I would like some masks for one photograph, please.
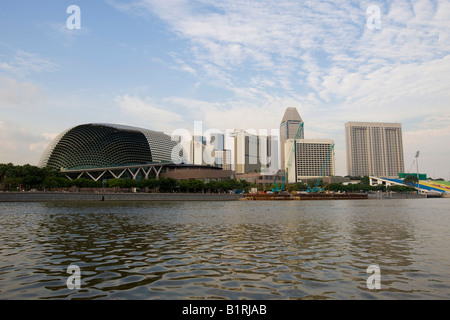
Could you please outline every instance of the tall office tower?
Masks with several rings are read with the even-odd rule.
[[[267,171],[270,172],[277,171],[279,170],[278,161],[278,136],[276,135],[269,135],[267,138]]]
[[[259,142],[260,140],[258,136],[250,133],[244,130],[236,129],[232,134],[234,138],[234,169],[236,173],[241,173],[243,174],[253,172],[258,172],[261,170],[260,153]]]
[[[177,141],[181,147],[179,155],[181,158],[181,162],[186,164],[205,165],[206,163],[204,157],[205,149],[206,147],[204,143],[205,140],[203,136],[194,136],[189,140],[181,142],[181,137],[177,137]]]
[[[191,142],[190,149],[191,154],[190,155],[190,163],[197,165],[205,165],[204,153],[205,147],[205,137],[201,136],[193,136],[193,138]]]
[[[222,168],[224,170],[232,170],[231,165],[231,150],[223,149],[225,150],[215,150],[215,166]]]
[[[286,141],[285,151],[286,150],[285,156],[287,164],[288,174],[288,183],[294,183],[308,179],[315,179],[327,176],[335,176],[335,170],[334,144],[333,140],[313,139],[290,139]]]
[[[280,159],[281,169],[285,171],[287,164],[285,160],[285,143],[287,139],[295,139],[298,131],[303,121],[298,112],[296,108],[292,107],[286,108],[286,110],[280,125],[280,153],[281,151]],[[304,139],[304,130],[299,137],[300,139]]]
[[[345,124],[346,140],[347,164],[348,175],[353,176],[373,176],[391,178],[398,177],[399,172],[404,172],[404,159],[401,124],[397,123],[383,123],[361,122],[349,122]]]
[[[224,149],[224,134],[220,133],[211,133],[210,138],[210,145],[214,147],[214,150],[219,151],[223,151]]]

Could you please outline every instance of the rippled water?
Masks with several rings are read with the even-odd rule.
[[[306,201],[165,202],[77,203],[0,203],[0,299],[270,299],[450,299],[450,199],[417,199],[412,200]],[[368,290],[366,281],[370,274],[366,273],[367,266],[377,264],[381,270],[381,290]],[[81,288],[72,290],[66,286],[68,265],[78,265],[81,270]]]

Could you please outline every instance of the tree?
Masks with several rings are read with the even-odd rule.
[[[337,192],[340,191],[346,191],[348,190],[347,186],[345,186],[341,183],[332,183],[328,185],[328,190]]]
[[[112,180],[107,181],[107,185],[109,188],[120,187],[121,187],[121,183],[120,179],[116,178],[114,179],[110,179]]]
[[[165,178],[163,177],[159,179],[159,187],[161,192],[172,192],[178,185],[176,180],[172,178]]]
[[[203,181],[204,180],[194,180],[193,185],[194,192],[197,192],[201,190],[202,192],[205,188],[205,185]]]
[[[16,166],[10,163],[8,164],[0,164],[0,188],[3,189],[17,189],[18,187],[25,190],[36,189],[40,189],[44,187],[44,181],[50,177],[56,177],[67,180],[58,170],[51,168],[41,168],[27,164],[25,165],[20,165]],[[56,187],[55,181],[51,182],[47,180],[47,183],[55,187]]]
[[[362,177],[360,181],[361,181],[361,184],[366,185],[370,185],[370,180],[369,176],[365,176],[363,177]]]
[[[417,176],[413,175],[408,175],[404,178],[403,183],[410,186],[413,186],[419,182],[417,181],[419,181]]]
[[[294,191],[303,191],[307,190],[308,186],[305,184],[301,182],[296,182],[298,183],[290,184],[289,185],[289,190]]]
[[[45,178],[42,184],[45,189],[56,189],[61,188],[70,187],[72,183],[66,178],[59,177],[55,176],[49,176]]]
[[[251,187],[251,183],[248,182],[248,181],[241,179],[239,184],[240,184],[240,188],[236,188],[239,189],[244,190],[244,192],[248,192]]]
[[[153,179],[145,179],[140,181],[139,183],[139,187],[142,188],[150,188],[148,189],[152,190],[156,189],[159,185],[159,184],[158,180],[151,178]]]
[[[211,181],[205,184],[205,189],[209,190],[209,192],[217,192],[217,191],[219,187],[219,186],[218,182],[214,181]]]
[[[97,182],[93,180],[84,178],[80,178],[72,181],[72,185],[77,187],[80,188],[97,188],[101,187],[101,182]]]
[[[416,189],[412,187],[403,186],[397,185],[393,185],[395,186],[391,186],[387,187],[388,192],[389,191],[398,192],[411,192],[416,191]]]
[[[18,188],[20,189],[23,183],[23,178],[15,177],[5,177],[3,183],[7,190],[12,191],[17,190]]]

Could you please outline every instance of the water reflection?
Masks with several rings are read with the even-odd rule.
[[[449,273],[448,235],[444,227],[449,225],[446,199],[441,200],[410,201],[241,202],[214,202],[88,203],[0,204],[2,227],[0,242],[2,257],[0,268],[0,298],[43,299],[260,299],[328,299],[403,298],[450,298]],[[379,265],[382,272],[382,291],[372,291],[366,288],[366,268],[373,263]],[[67,267],[76,263],[81,269],[81,290],[69,290],[66,285]],[[434,206],[433,219],[423,219],[424,207]]]

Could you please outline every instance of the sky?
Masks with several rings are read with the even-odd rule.
[[[87,123],[118,123],[171,133],[178,128],[193,131],[195,121],[202,121],[202,129],[238,129],[269,130],[278,129],[286,107],[296,107],[305,123],[305,139],[333,139],[335,143],[336,175],[347,176],[345,148],[345,122],[352,121],[393,122],[402,124],[406,172],[416,172],[415,155],[420,150],[419,170],[434,178],[450,178],[450,0],[340,1],[195,0],[95,0],[17,0],[0,2],[0,163],[37,164],[44,149],[57,134],[71,127]],[[75,4],[80,10],[69,10]]]

